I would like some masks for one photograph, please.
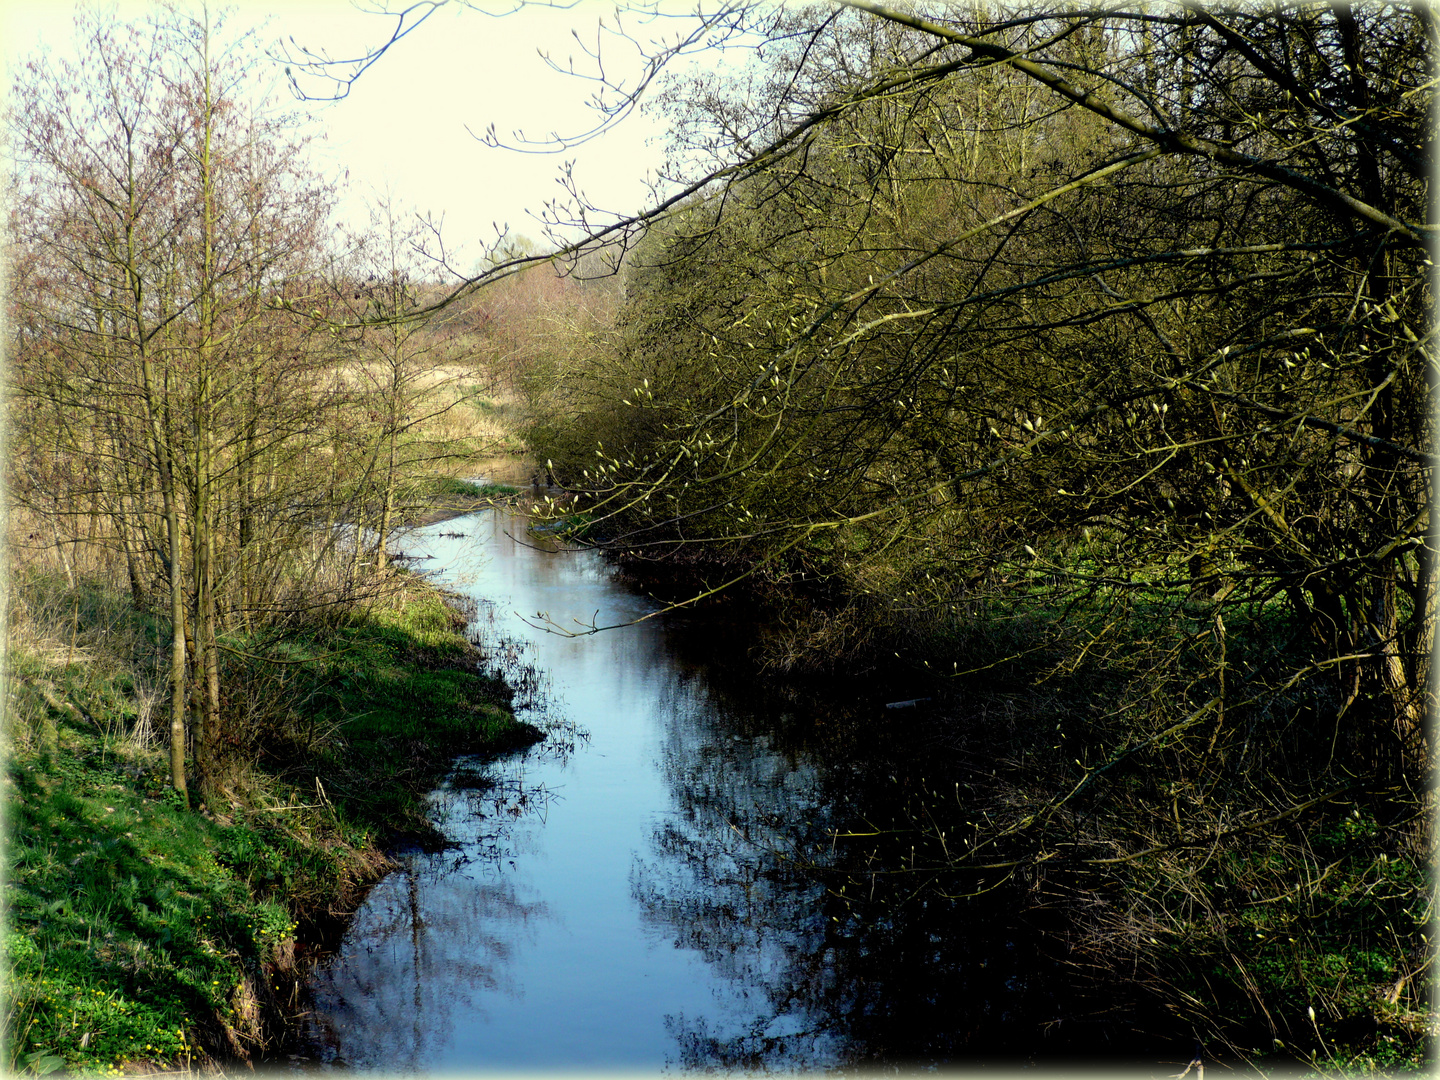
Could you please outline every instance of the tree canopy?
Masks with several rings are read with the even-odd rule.
[[[690,601],[745,580],[776,596],[783,631],[763,655],[771,670],[908,671],[951,703],[940,739],[956,757],[928,774],[978,784],[963,798],[917,789],[904,822],[861,822],[836,837],[859,845],[909,844],[907,872],[880,881],[860,871],[838,896],[954,896],[1014,875],[1084,908],[1074,948],[1163,974],[1169,1010],[1213,1032],[1229,978],[1277,1038],[1304,1038],[1262,986],[1261,961],[1227,937],[1233,896],[1281,896],[1312,916],[1329,910],[1318,884],[1291,891],[1285,875],[1322,865],[1305,832],[1363,805],[1413,858],[1411,884],[1389,894],[1420,919],[1419,866],[1434,853],[1426,790],[1432,762],[1436,534],[1431,517],[1435,401],[1433,131],[1436,27],[1429,7],[1333,4],[890,7],[858,0],[831,7],[726,6],[707,23],[715,39],[754,50],[738,70],[672,72],[657,102],[672,117],[675,198],[628,233],[623,303],[608,330],[532,369],[533,446],[588,509],[587,533],[625,560],[687,567]],[[1320,963],[1322,933],[1285,960],[1301,973]]]
[[[1297,668],[1252,675],[1268,684],[1327,683],[1338,715],[1364,696],[1380,706],[1399,760],[1420,764],[1433,604],[1429,461],[1431,435],[1429,109],[1434,27],[1427,10],[1333,7],[899,10],[858,2],[839,8],[728,11],[716,21],[765,40],[739,78],[671,76],[677,161],[703,164],[695,192],[647,229],[627,268],[627,307],[606,347],[546,385],[569,396],[540,441],[564,481],[587,490],[612,545],[653,552],[702,540],[764,563],[804,564],[930,608],[961,607],[1035,573],[1077,595],[1135,587],[1216,597],[1215,625],[1231,610],[1284,612]]]

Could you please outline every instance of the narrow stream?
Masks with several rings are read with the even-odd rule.
[[[1043,959],[1001,905],[929,898],[898,907],[852,907],[816,869],[835,857],[828,832],[874,813],[873,756],[862,746],[846,755],[816,736],[826,718],[798,715],[755,685],[729,683],[706,662],[711,647],[744,631],[706,614],[667,616],[594,635],[567,637],[528,626],[540,612],[562,625],[622,623],[651,611],[651,603],[618,585],[594,553],[565,551],[525,533],[523,518],[489,511],[423,529],[404,544],[442,583],[494,604],[495,633],[521,640],[548,681],[548,713],[570,722],[551,742],[498,762],[463,762],[433,798],[437,822],[458,846],[437,854],[415,854],[371,892],[335,955],[313,978],[314,1012],[308,1039],[322,1064],[383,1072],[744,1068],[783,1071],[862,1064],[914,1065],[1033,1059],[1043,1033],[1061,1030],[1065,1011]]]

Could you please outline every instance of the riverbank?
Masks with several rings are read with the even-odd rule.
[[[3,1064],[13,1072],[139,1073],[258,1061],[277,1051],[299,1005],[308,958],[336,935],[369,886],[393,866],[389,853],[399,846],[435,847],[443,841],[424,814],[424,796],[456,753],[499,753],[535,742],[542,733],[514,719],[504,683],[477,670],[484,654],[465,634],[468,614],[426,580],[398,569],[367,604],[257,641],[234,641],[236,669],[228,683],[247,696],[254,764],[230,770],[207,804],[191,808],[167,784],[167,755],[153,735],[164,707],[159,672],[163,627],[102,585],[35,575],[10,583],[14,594],[8,688],[6,947],[9,973]]]
[[[524,459],[491,459],[485,463],[493,469],[514,480],[500,483],[493,476],[482,479],[466,479],[455,477],[436,477],[430,483],[432,489],[425,493],[431,505],[429,509],[415,516],[411,526],[427,526],[490,508],[518,494],[523,477],[529,476]]]
[[[1392,775],[1327,772],[1327,744],[1300,725],[1273,734],[1260,725],[1245,697],[1205,679],[1218,612],[1207,599],[1130,589],[1122,605],[1048,604],[1039,570],[1006,597],[944,617],[896,595],[866,595],[802,573],[755,575],[726,599],[703,601],[747,626],[728,664],[737,683],[766,681],[799,705],[827,699],[822,737],[874,747],[855,785],[894,788],[895,802],[880,832],[867,825],[840,842],[857,866],[904,865],[891,886],[862,870],[834,885],[835,895],[867,897],[871,921],[886,922],[921,896],[937,901],[1002,889],[1016,912],[1043,929],[1045,961],[1072,974],[1089,1038],[1133,1047],[1147,1039],[1199,1040],[1210,1061],[1346,1075],[1425,1069],[1434,1032],[1428,939],[1434,843],[1428,797]],[[683,602],[746,569],[693,546],[668,563],[621,555],[615,560],[629,583],[660,601]],[[1273,660],[1287,636],[1274,615],[1260,609],[1245,621],[1229,610],[1219,660],[1248,675]],[[1291,767],[1258,781],[1246,765],[1263,749]],[[1195,642],[1184,666],[1158,653],[1155,640]],[[1211,692],[1220,705],[1178,716],[1159,688],[1174,688],[1193,712]]]

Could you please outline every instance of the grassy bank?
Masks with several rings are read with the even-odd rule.
[[[477,672],[477,647],[464,636],[465,620],[432,586],[399,573],[380,597],[325,624],[299,626],[262,640],[231,640],[230,707],[248,709],[252,746],[236,749],[251,765],[230,767],[206,805],[191,809],[167,786],[166,751],[155,734],[163,713],[164,624],[101,585],[33,573],[14,581],[6,722],[11,751],[5,776],[7,1005],[3,1063],[8,1070],[41,1074],[59,1069],[108,1074],[256,1059],[275,1049],[295,1004],[309,946],[330,933],[390,863],[384,851],[398,840],[433,844],[439,839],[423,815],[423,794],[454,753],[494,751],[527,744],[540,733],[513,720],[504,685]]]

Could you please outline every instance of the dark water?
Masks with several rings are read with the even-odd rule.
[[[877,867],[903,870],[903,843],[880,852],[835,841],[831,833],[882,817],[894,786],[871,749],[827,736],[825,712],[798,710],[749,680],[716,670],[710,657],[743,647],[745,630],[714,615],[669,616],[571,639],[527,626],[541,612],[562,626],[623,623],[652,610],[650,602],[617,585],[594,554],[554,551],[506,513],[488,512],[428,528],[405,545],[447,585],[494,602],[491,636],[512,635],[548,679],[548,715],[568,720],[551,743],[497,763],[460,762],[453,780],[434,795],[436,821],[459,846],[435,855],[416,854],[372,891],[335,956],[313,979],[315,1055],[323,1062],[385,1072],[569,1071],[740,1068],[780,1071],[860,1065],[912,1066],[1035,1061],[1064,1048],[1098,1051],[1035,937],[1001,901],[950,900],[899,875],[871,876],[869,893],[853,883]]]

